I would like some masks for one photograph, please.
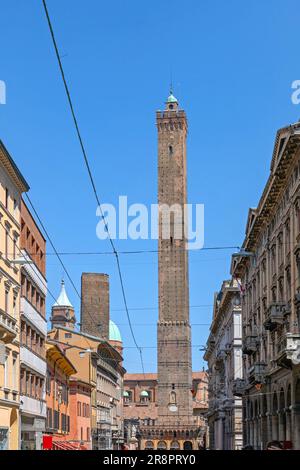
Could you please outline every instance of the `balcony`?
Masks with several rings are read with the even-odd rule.
[[[4,343],[8,343],[12,341],[17,335],[18,332],[17,321],[16,319],[1,309],[0,310],[0,340],[4,342]]]
[[[248,372],[249,382],[251,384],[265,383],[266,369],[266,364],[257,362],[250,368]]]
[[[250,355],[254,354],[257,350],[258,340],[258,336],[255,334],[251,334],[253,335],[249,335],[245,336],[245,338],[243,342],[243,348],[242,350],[244,354]]]
[[[25,318],[29,320],[40,333],[45,336],[47,335],[47,322],[38,312],[28,301],[25,297],[21,297],[20,304],[20,312]]]
[[[216,354],[216,362],[223,362],[226,358],[226,353],[224,349],[220,349],[222,350],[218,350]]]
[[[292,365],[300,365],[300,334],[286,333],[282,335],[277,344],[277,349],[276,362],[278,366],[289,368],[292,368]]]
[[[35,354],[24,346],[21,346],[20,351],[20,363],[36,371],[43,376],[47,375],[46,374],[46,361],[42,359]]]
[[[238,378],[236,379],[234,379],[233,384],[233,389],[232,389],[234,397],[235,396],[243,396],[244,393],[246,388],[246,382],[244,379]]]
[[[266,330],[272,331],[276,329],[278,325],[282,325],[283,324],[286,306],[286,302],[273,302],[275,303],[271,303],[267,311],[266,319],[264,323],[264,326]]]
[[[41,400],[21,395],[20,399],[21,399],[20,409],[21,413],[37,416],[44,418],[46,418],[46,402],[43,400]]]

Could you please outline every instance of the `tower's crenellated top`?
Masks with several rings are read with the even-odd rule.
[[[180,129],[186,131],[187,131],[187,122],[186,115],[184,110],[179,108],[179,104],[177,98],[173,94],[172,88],[168,97],[165,103],[165,109],[162,111],[158,110],[156,113],[157,126],[159,132],[163,131],[163,132],[167,131]]]

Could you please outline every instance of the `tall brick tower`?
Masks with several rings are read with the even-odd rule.
[[[101,337],[103,339],[109,339],[109,277],[107,274],[97,273],[83,273],[81,280],[81,331],[88,334]]]
[[[188,253],[186,246],[184,212],[184,207],[187,202],[186,167],[186,150],[187,120],[184,110],[179,109],[178,101],[171,92],[167,100],[164,111],[157,111],[156,116],[158,135],[158,194],[159,216],[158,222],[159,236],[158,245],[159,287],[159,316],[157,330],[158,392],[157,398],[158,408],[158,416],[154,423],[140,426],[141,438],[141,449],[198,449],[202,430],[197,423],[197,418],[193,416],[193,401],[191,351],[191,329],[189,321],[189,291],[188,268]]]
[[[186,173],[186,149],[187,121],[185,112],[179,108],[178,101],[171,93],[167,100],[165,110],[157,112],[156,116],[158,133],[158,188],[159,220],[158,263],[159,269],[159,296],[158,345],[158,410],[159,422],[173,424],[178,423],[187,425],[192,424],[193,407],[192,396],[191,331],[189,320],[189,291],[188,268],[188,252],[186,248],[184,213],[184,207],[187,202]],[[171,211],[166,220],[161,210],[164,204],[177,209],[178,213]],[[163,233],[170,219],[170,234]],[[181,219],[177,218],[176,213]]]

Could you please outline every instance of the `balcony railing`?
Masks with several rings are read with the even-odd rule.
[[[234,379],[233,386],[233,395],[238,396],[243,396],[244,393],[246,388],[246,382],[244,379],[238,378],[236,379]]]
[[[248,372],[249,382],[250,384],[263,383],[265,382],[266,368],[266,364],[264,363],[257,362],[250,368]]]
[[[291,367],[291,364],[298,365],[300,364],[300,334],[288,333],[284,333],[279,339],[277,343],[277,352],[276,361],[278,365],[287,367]]]
[[[0,310],[0,340],[4,341],[6,343],[11,342],[16,336],[18,332],[17,321],[16,319],[1,309]]]
[[[216,357],[216,361],[220,362],[224,361],[224,360],[226,357],[226,353],[224,349],[221,349],[217,352]]]
[[[258,340],[258,336],[255,334],[251,335],[247,335],[244,339],[243,344],[243,353],[249,355],[250,355],[256,352],[257,350]]]
[[[267,311],[267,315],[264,324],[265,329],[272,331],[272,330],[276,329],[278,325],[282,325],[284,320],[284,316],[286,307],[286,303],[284,302],[273,302],[275,303],[271,303]]]

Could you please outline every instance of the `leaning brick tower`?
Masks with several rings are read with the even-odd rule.
[[[192,397],[191,330],[189,320],[189,290],[188,267],[188,252],[186,248],[184,209],[187,202],[186,167],[186,149],[187,121],[185,112],[179,108],[178,102],[171,92],[167,100],[165,110],[157,112],[156,118],[158,133],[158,190],[159,218],[158,264],[159,274],[159,315],[157,336],[158,342],[158,416],[161,423],[174,423],[179,421],[187,424],[191,422],[193,412]],[[170,208],[170,212],[164,212],[163,207]],[[168,220],[170,227],[168,234]]]

